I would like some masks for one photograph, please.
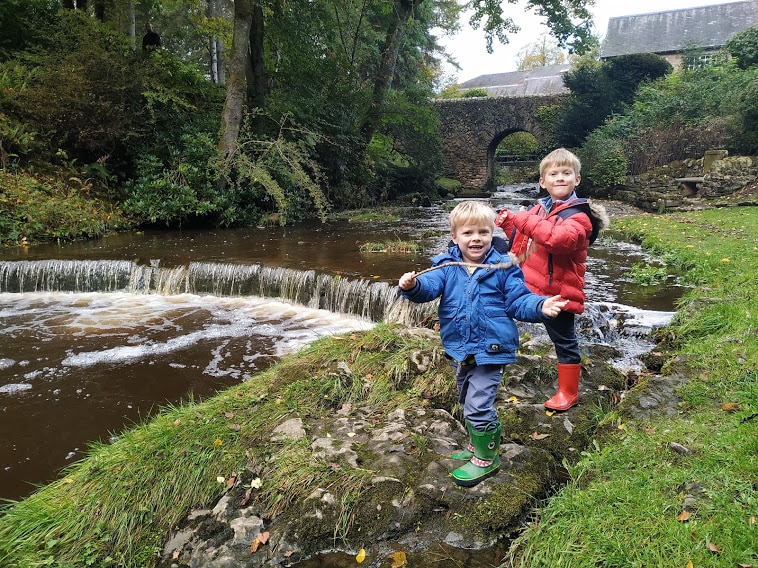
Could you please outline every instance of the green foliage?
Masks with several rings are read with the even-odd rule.
[[[471,88],[465,90],[461,95],[462,98],[468,98],[487,97],[489,92],[484,88]]]
[[[462,183],[458,180],[444,177],[440,177],[435,180],[435,184],[437,188],[439,188],[441,194],[451,196],[457,195],[460,191],[462,187]]]
[[[219,207],[212,184],[213,175],[209,167],[209,162],[215,151],[214,141],[209,136],[192,133],[181,137],[181,147],[172,153],[166,162],[155,155],[145,154],[138,159],[136,179],[128,181],[125,186],[128,196],[122,204],[124,212],[140,223],[161,223],[167,226],[181,226],[189,219],[205,217]]]
[[[650,54],[636,54],[618,57],[602,63],[588,58],[582,58],[573,69],[564,75],[564,85],[571,90],[571,96],[555,130],[560,144],[569,147],[580,146],[591,131],[598,127],[612,114],[623,111],[625,106],[631,103],[640,85],[662,76],[671,71],[671,66],[661,57]]]
[[[499,143],[494,154],[497,156],[510,155],[514,155],[518,156],[534,154],[539,150],[539,141],[531,133],[521,131],[510,134],[504,137]]]
[[[589,135],[583,147],[578,151],[582,164],[583,178],[593,186],[605,188],[625,184],[628,168],[628,163],[622,146],[617,140],[610,138],[601,130],[597,130]]]
[[[722,65],[711,65],[691,71],[674,73],[641,87],[633,104],[622,113],[616,114],[595,132],[592,136],[621,146],[629,166],[629,173],[637,174],[673,161],[695,156],[700,157],[706,149],[725,148],[735,154],[755,148],[756,138],[751,133],[756,123],[754,86],[758,80],[758,69],[741,70],[731,63]]]
[[[58,181],[41,182],[25,175],[0,171],[0,244],[24,244],[55,239],[60,240],[99,237],[110,231],[127,228],[129,224],[115,205],[92,197],[93,188],[89,181],[70,178],[68,185]]]
[[[742,69],[747,69],[758,64],[758,26],[753,26],[743,31],[735,34],[725,43],[724,49],[729,55],[735,59],[738,67]]]
[[[244,128],[240,138],[238,151],[229,159],[217,164],[222,180],[216,223],[222,226],[253,224],[272,219],[282,225],[314,214],[324,221],[331,207],[329,201],[322,189],[323,175],[318,164],[310,155],[319,140],[318,134],[297,127],[291,123],[289,117],[284,117],[276,136],[255,135],[250,127]]]
[[[53,18],[59,7],[57,0],[4,0],[0,4],[0,60],[4,60],[15,51],[24,49],[37,43],[44,36],[45,23]]]
[[[665,281],[668,277],[668,272],[665,266],[655,266],[650,264],[640,263],[636,263],[631,266],[628,272],[629,278],[635,283],[644,286],[651,286],[659,284]]]

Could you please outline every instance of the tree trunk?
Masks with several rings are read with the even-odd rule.
[[[250,57],[248,60],[249,64],[247,68],[248,103],[251,108],[264,108],[265,100],[265,74],[264,51],[264,19],[262,7],[257,4],[253,10],[253,19],[250,34]]]
[[[394,8],[394,18],[389,27],[382,51],[382,60],[374,84],[372,99],[361,128],[366,144],[370,143],[381,117],[387,95],[391,87],[396,63],[400,47],[405,32],[407,21],[416,5],[424,0],[393,0]]]
[[[252,0],[236,0],[234,8],[234,21],[232,47],[229,62],[229,75],[226,88],[226,98],[222,115],[220,137],[218,149],[220,157],[225,160],[229,160],[236,151],[246,95],[246,69],[249,52],[249,41],[253,10]]]

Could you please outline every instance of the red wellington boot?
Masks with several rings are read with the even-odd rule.
[[[561,411],[566,410],[578,404],[578,388],[581,370],[581,364],[576,364],[558,363],[557,367],[558,373],[558,392],[543,404],[548,409]]]

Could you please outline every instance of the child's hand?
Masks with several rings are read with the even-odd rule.
[[[402,275],[399,281],[399,286],[402,290],[406,290],[406,291],[411,289],[415,286],[416,282],[416,277],[415,279],[416,271],[411,271],[413,272],[408,272]]]
[[[502,209],[504,210],[499,211],[496,217],[495,222],[495,226],[503,227],[506,223],[508,219],[512,214],[511,210],[506,209]]]
[[[552,317],[556,316],[565,308],[569,301],[564,299],[559,295],[557,295],[546,299],[543,303],[542,308],[542,312],[546,315]]]

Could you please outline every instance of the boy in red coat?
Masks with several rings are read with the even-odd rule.
[[[500,211],[495,223],[502,228],[511,241],[511,252],[518,256],[527,255],[521,266],[527,286],[536,294],[547,296],[559,295],[569,303],[554,320],[545,322],[546,329],[555,347],[558,363],[558,392],[544,404],[546,408],[554,410],[567,410],[578,403],[578,388],[581,369],[581,358],[575,326],[575,315],[584,312],[585,295],[584,290],[587,250],[594,229],[588,214],[589,208],[587,201],[576,196],[575,189],[580,180],[580,160],[571,152],[562,147],[546,155],[540,163],[540,184],[549,194],[529,209],[514,213],[508,210]]]

